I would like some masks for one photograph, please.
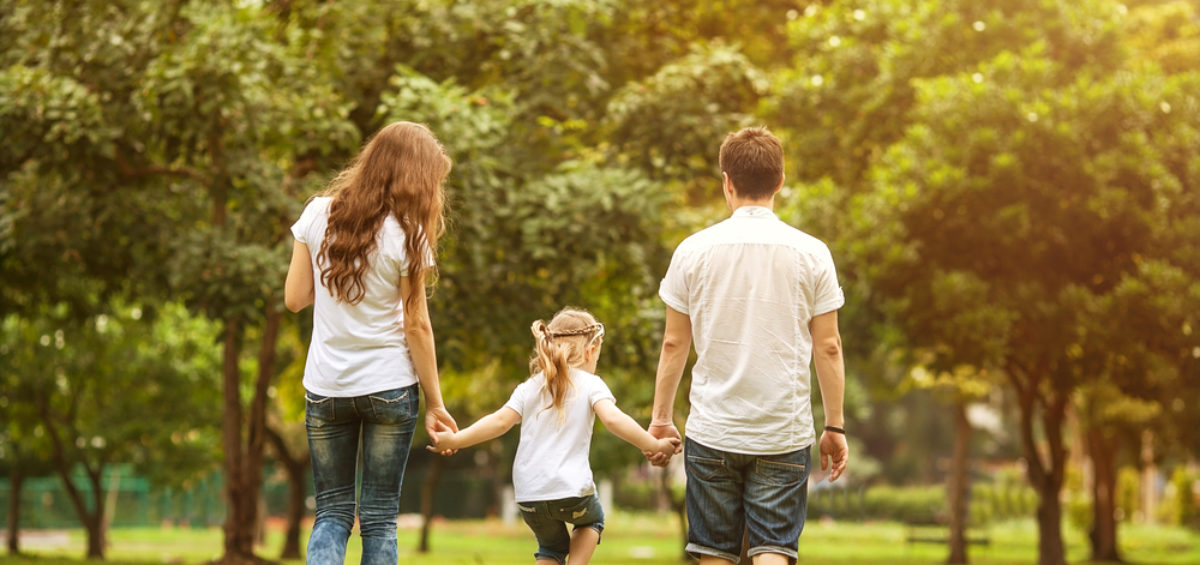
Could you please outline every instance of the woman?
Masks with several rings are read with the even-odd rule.
[[[313,332],[303,382],[306,392],[306,420],[316,495],[316,519],[307,550],[307,564],[343,563],[346,543],[355,519],[356,468],[361,441],[361,490],[357,508],[363,542],[363,564],[397,564],[396,523],[401,485],[416,422],[419,386],[426,399],[425,428],[432,438],[438,431],[458,429],[442,400],[425,291],[426,276],[434,271],[438,237],[444,232],[443,185],[452,164],[432,132],[420,123],[398,122],[382,128],[319,197],[313,198],[291,230],[296,240],[285,286],[285,303],[293,313],[315,302]]]

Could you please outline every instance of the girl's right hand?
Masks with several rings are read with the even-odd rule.
[[[457,452],[457,448],[454,448],[456,432],[452,431],[438,431],[430,435],[433,445],[425,446],[427,450],[443,455],[452,455]]]
[[[658,460],[667,461],[675,454],[678,452],[681,442],[678,438],[671,437],[669,438],[663,438],[658,440],[658,445],[653,455],[657,456]]]

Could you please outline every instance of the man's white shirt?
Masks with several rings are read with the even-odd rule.
[[[686,426],[687,437],[706,446],[731,452],[758,455],[786,453],[812,445],[816,441],[810,400],[812,341],[809,324],[813,317],[836,310],[845,304],[830,251],[823,242],[779,220],[769,208],[743,205],[730,218],[690,236],[677,247],[658,293],[667,306],[690,317],[698,360],[693,369],[690,396],[691,409]]]

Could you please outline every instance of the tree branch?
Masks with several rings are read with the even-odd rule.
[[[176,167],[157,165],[134,166],[127,162],[119,151],[115,154],[115,162],[121,176],[126,179],[135,179],[156,176],[161,176],[193,179],[203,185],[208,186],[212,181],[208,176],[196,169],[188,167]]]
[[[1047,477],[1046,467],[1036,446],[1033,430],[1033,412],[1036,402],[1033,387],[1027,388],[1021,386],[1020,379],[1015,373],[1021,370],[1017,366],[1017,371],[1010,370],[1006,372],[1018,393],[1018,397],[1020,421],[1020,432],[1022,440],[1022,447],[1028,466],[1028,470],[1032,481],[1039,485],[1039,491]]]
[[[82,495],[71,479],[61,439],[50,413],[49,400],[44,394],[37,394],[37,402],[39,415],[51,441],[53,461],[70,499],[79,517],[87,524],[91,522],[92,517],[87,511]]]

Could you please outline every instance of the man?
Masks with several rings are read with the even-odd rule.
[[[687,478],[686,503],[689,525],[687,550],[704,565],[738,562],[745,530],[751,559],[757,565],[794,563],[805,518],[810,448],[816,441],[810,398],[809,360],[815,363],[825,414],[825,427],[819,442],[821,469],[831,468],[829,480],[836,480],[846,468],[848,451],[843,424],[844,369],[836,312],[844,303],[830,252],[824,243],[780,221],[773,212],[775,196],[783,186],[783,153],[780,141],[764,128],[748,128],[729,135],[720,148],[723,192],[733,216],[685,239],[676,250],[658,293],[668,308],[649,432],[657,437],[680,437],[673,423],[674,399],[694,338],[698,359],[693,369],[684,453]],[[655,465],[666,464],[666,456],[650,458]]]

